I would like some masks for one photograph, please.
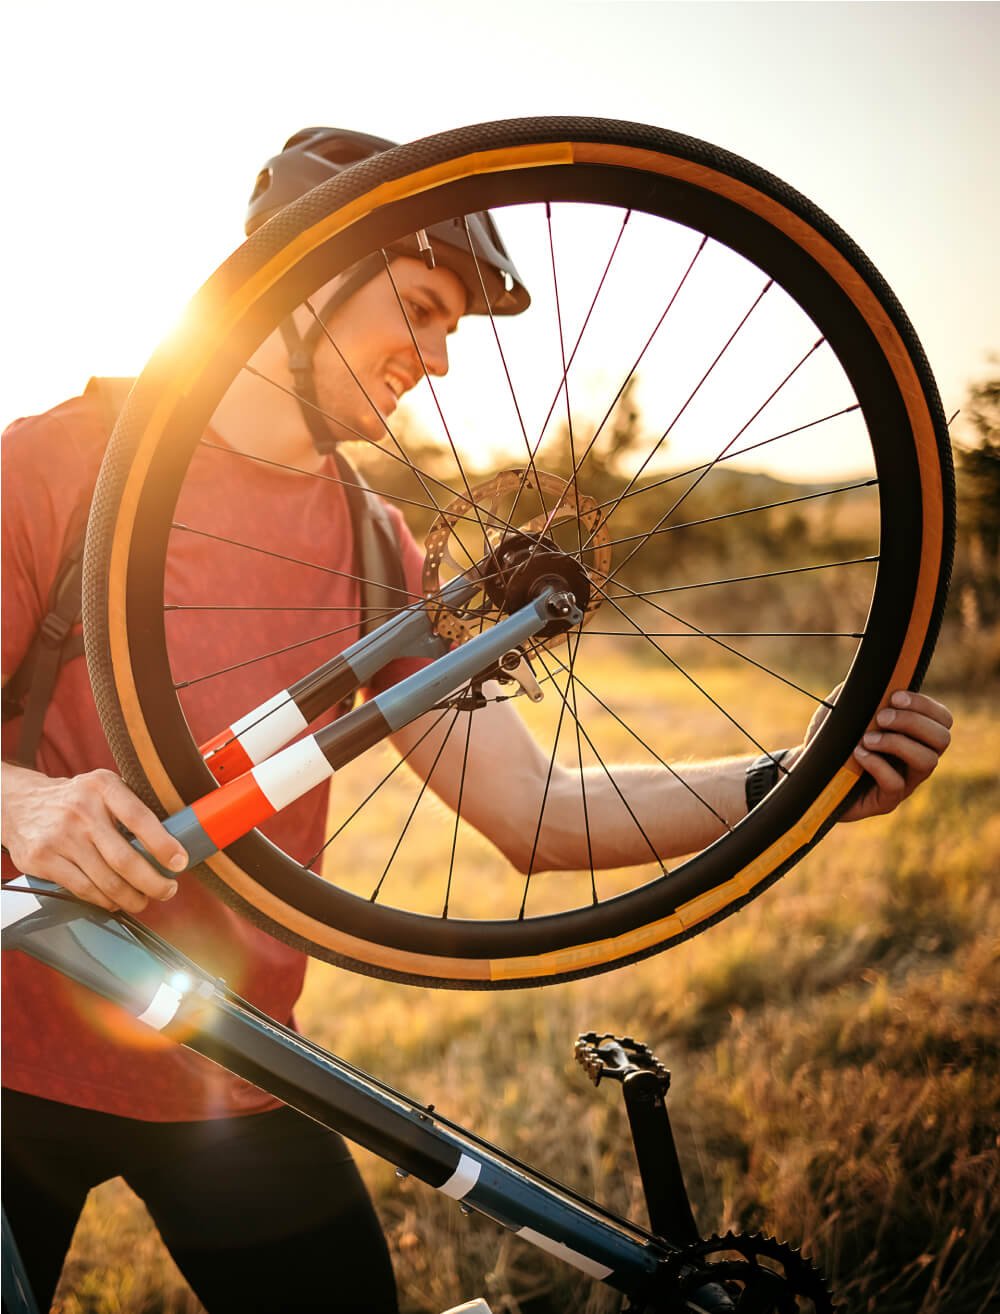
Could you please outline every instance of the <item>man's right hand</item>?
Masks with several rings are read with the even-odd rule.
[[[23,872],[50,880],[81,899],[111,911],[143,912],[150,898],[164,901],[176,894],[177,882],[163,876],[132,847],[117,827],[122,823],[163,867],[181,872],[187,865],[185,850],[114,772],[101,769],[71,778],[51,778],[26,768],[3,763],[3,841],[13,862]]]

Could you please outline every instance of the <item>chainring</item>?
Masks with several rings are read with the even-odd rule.
[[[664,1270],[672,1303],[662,1307],[662,1314],[694,1313],[701,1308],[695,1299],[698,1291],[710,1284],[717,1284],[730,1296],[735,1314],[836,1314],[836,1307],[823,1273],[797,1250],[766,1235],[728,1232],[723,1235],[714,1235],[685,1247],[672,1256]]]

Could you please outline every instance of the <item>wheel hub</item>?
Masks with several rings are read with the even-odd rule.
[[[423,586],[434,631],[454,642],[465,642],[479,632],[484,621],[494,621],[527,605],[547,587],[571,594],[587,622],[601,603],[600,581],[608,576],[611,555],[602,514],[594,499],[580,492],[572,482],[534,469],[513,469],[502,472],[453,501],[436,519],[427,536]],[[438,601],[443,563],[458,573],[466,573],[477,556],[482,587],[481,604],[452,611]],[[478,548],[462,543],[460,563],[452,544],[473,525],[481,530]],[[549,644],[565,631],[566,626],[555,620],[539,633],[538,641]],[[571,549],[560,548],[553,533],[568,527]],[[529,497],[542,507],[541,513],[530,514]],[[518,506],[522,506],[523,522],[517,523]]]
[[[508,614],[518,610],[532,601],[548,587],[571,594],[580,610],[586,612],[591,596],[591,587],[586,571],[579,561],[570,556],[544,535],[516,532],[505,537],[495,551],[491,563],[492,570],[485,582],[485,592],[499,611]],[[551,637],[560,632],[560,626],[554,623],[541,632],[544,637]]]

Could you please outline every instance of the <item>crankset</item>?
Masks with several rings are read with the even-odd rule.
[[[702,1294],[707,1289],[725,1292],[734,1314],[835,1314],[835,1306],[828,1286],[821,1272],[797,1250],[765,1235],[730,1232],[701,1240],[683,1248],[668,1263],[666,1271],[670,1302],[661,1307],[664,1314],[723,1310],[725,1306],[704,1304]]]
[[[728,1233],[700,1239],[686,1191],[666,1107],[671,1073],[646,1045],[632,1038],[590,1032],[579,1035],[574,1056],[596,1086],[609,1079],[621,1084],[652,1229],[677,1248],[661,1272],[662,1284],[654,1305],[631,1306],[625,1314],[834,1314],[835,1308],[827,1284],[818,1269],[793,1248],[761,1234]]]

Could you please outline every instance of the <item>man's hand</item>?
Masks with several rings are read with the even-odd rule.
[[[116,823],[124,825],[166,869],[182,871],[188,863],[182,846],[113,771],[98,770],[69,779],[52,778],[24,768],[3,764],[3,839],[13,862],[21,871],[53,881],[79,898],[110,911],[143,912],[150,898],[166,901],[176,893],[176,882],[159,874],[123,837]]]
[[[855,759],[866,771],[864,791],[839,820],[854,821],[891,812],[932,774],[951,739],[952,714],[944,705],[923,694],[898,690],[891,696],[890,705],[876,715],[877,728],[867,733],[854,753]],[[823,707],[810,724],[806,737],[806,744],[815,734],[827,714]]]

